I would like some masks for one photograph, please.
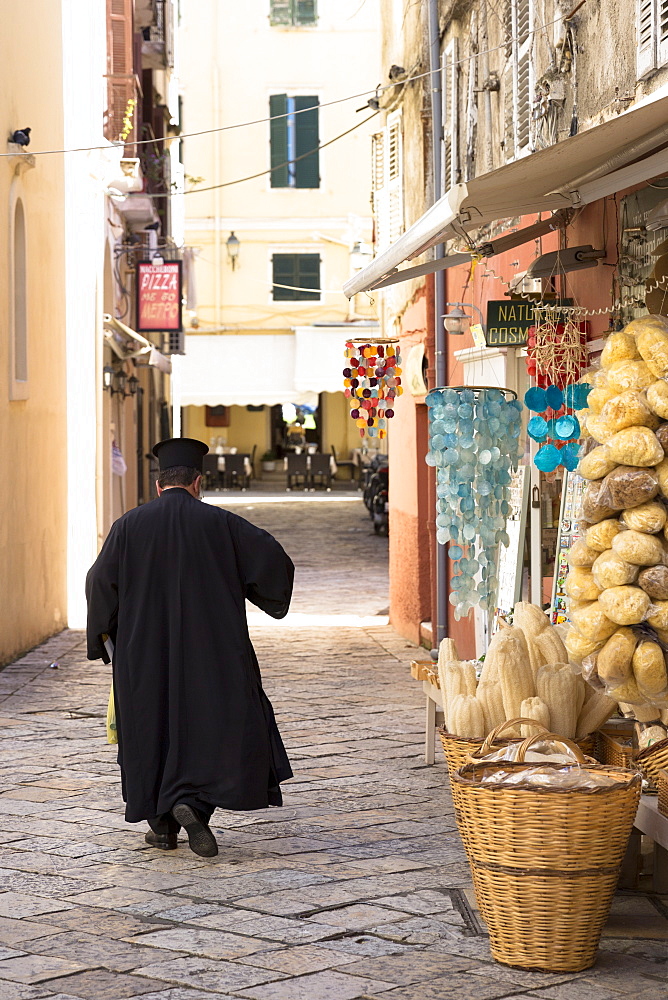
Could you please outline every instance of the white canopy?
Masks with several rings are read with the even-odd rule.
[[[399,265],[418,256],[429,248],[497,220],[564,208],[578,207],[668,171],[668,152],[665,148],[668,138],[668,97],[664,88],[651,98],[613,119],[473,179],[468,183],[454,186],[400,237],[369,264],[345,284],[343,290],[348,297],[375,286],[390,276],[406,279],[418,276],[418,270],[411,268],[397,274]],[[441,260],[441,267],[456,265],[468,259],[465,254],[454,254]]]
[[[339,326],[312,326],[296,327],[292,333],[278,332],[186,335],[185,355],[176,359],[174,386],[175,400],[180,406],[195,405],[271,405],[290,402],[298,405],[317,406],[319,393],[343,391],[344,343],[351,336],[378,336],[377,327],[343,324]]]

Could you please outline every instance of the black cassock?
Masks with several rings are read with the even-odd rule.
[[[118,732],[118,756],[128,823],[163,815],[179,801],[200,801],[223,809],[250,810],[281,804],[280,782],[293,776],[269,701],[262,688],[260,672],[248,632],[245,598],[276,619],[286,616],[291,598],[294,566],[282,547],[270,534],[226,510],[200,502],[183,488],[170,488],[157,499],[132,510],[117,520],[87,577],[88,621],[88,658],[109,661],[100,636],[107,632],[115,642],[113,670]]]

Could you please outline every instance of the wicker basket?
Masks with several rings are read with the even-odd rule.
[[[501,769],[520,770],[525,764],[481,763],[466,764],[452,779],[453,795],[458,824],[471,868],[480,910],[488,926],[493,957],[502,963],[527,969],[561,972],[582,971],[594,963],[601,931],[606,920],[638,804],[641,775],[609,766],[581,764],[581,768],[617,777],[617,785],[592,790],[521,786],[509,787],[481,784],[481,773]],[[522,759],[535,738],[524,740],[518,756]],[[545,764],[556,769],[562,765]]]
[[[657,781],[658,787],[658,811],[664,816],[668,817],[668,770],[662,768],[659,772]]]
[[[638,749],[630,745],[622,744],[616,736],[625,735],[618,732],[614,734],[605,730],[599,730],[596,735],[597,739],[597,755],[602,764],[638,770],[636,759],[639,753]]]
[[[459,768],[472,761],[479,760],[491,752],[493,748],[499,748],[514,743],[519,743],[523,740],[518,737],[503,736],[507,729],[511,729],[522,724],[526,724],[539,727],[537,721],[527,718],[518,717],[507,721],[491,731],[485,739],[460,737],[448,732],[442,727],[438,730],[450,778]],[[596,734],[591,734],[575,742],[584,755],[598,759],[596,739]]]
[[[535,726],[539,725],[533,720],[519,717],[507,721],[491,731],[485,739],[460,737],[448,732],[442,727],[438,730],[451,780],[458,769],[477,757],[482,757],[491,752],[492,748],[499,748],[514,743],[522,742],[521,738],[507,736],[502,739],[502,734],[507,730],[523,723]]]
[[[657,786],[659,773],[662,769],[668,768],[668,739],[664,739],[651,745],[638,753],[636,760],[643,773],[653,786]]]

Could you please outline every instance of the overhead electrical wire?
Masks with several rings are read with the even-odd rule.
[[[282,114],[190,133],[169,135],[156,139],[136,140],[130,144],[136,146],[151,145],[156,143],[198,137],[265,123],[314,110],[310,107]],[[439,68],[422,73],[409,76],[402,80],[320,104],[318,108],[328,107],[370,95],[377,96],[400,85],[422,79],[440,71]],[[126,141],[109,141],[107,144],[66,149],[38,150],[33,151],[28,155],[35,156],[65,154],[83,152],[103,151],[118,147],[125,148]],[[502,44],[470,54],[454,61],[454,65],[461,65],[493,52],[506,48],[510,41],[520,40],[514,36],[505,40]],[[568,20],[570,15],[559,17],[545,24],[536,26],[528,33],[527,38],[559,22]],[[14,156],[14,152],[1,152],[0,158]]]
[[[369,122],[380,112],[376,111],[366,119],[362,120],[346,131],[299,156],[254,174],[202,188],[194,187],[182,192],[150,193],[143,192],[141,196],[152,198],[162,198],[206,192],[238,184],[270,174],[274,171],[298,162],[329,146]]]

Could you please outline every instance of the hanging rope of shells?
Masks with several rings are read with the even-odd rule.
[[[436,523],[438,544],[450,543],[448,553],[454,564],[449,598],[457,620],[467,616],[475,604],[485,611],[494,606],[498,585],[497,573],[499,545],[509,546],[506,523],[510,510],[511,471],[517,468],[523,449],[520,443],[522,405],[512,390],[481,386],[465,387],[434,388],[426,397],[429,414],[430,449],[426,457],[427,464],[436,468]]]
[[[387,421],[394,416],[394,399],[403,393],[401,382],[401,356],[397,347],[398,340],[383,339],[364,340],[347,340],[345,347],[346,366],[343,370],[345,396],[349,401],[351,418],[355,420],[361,436],[385,438],[387,431]]]

